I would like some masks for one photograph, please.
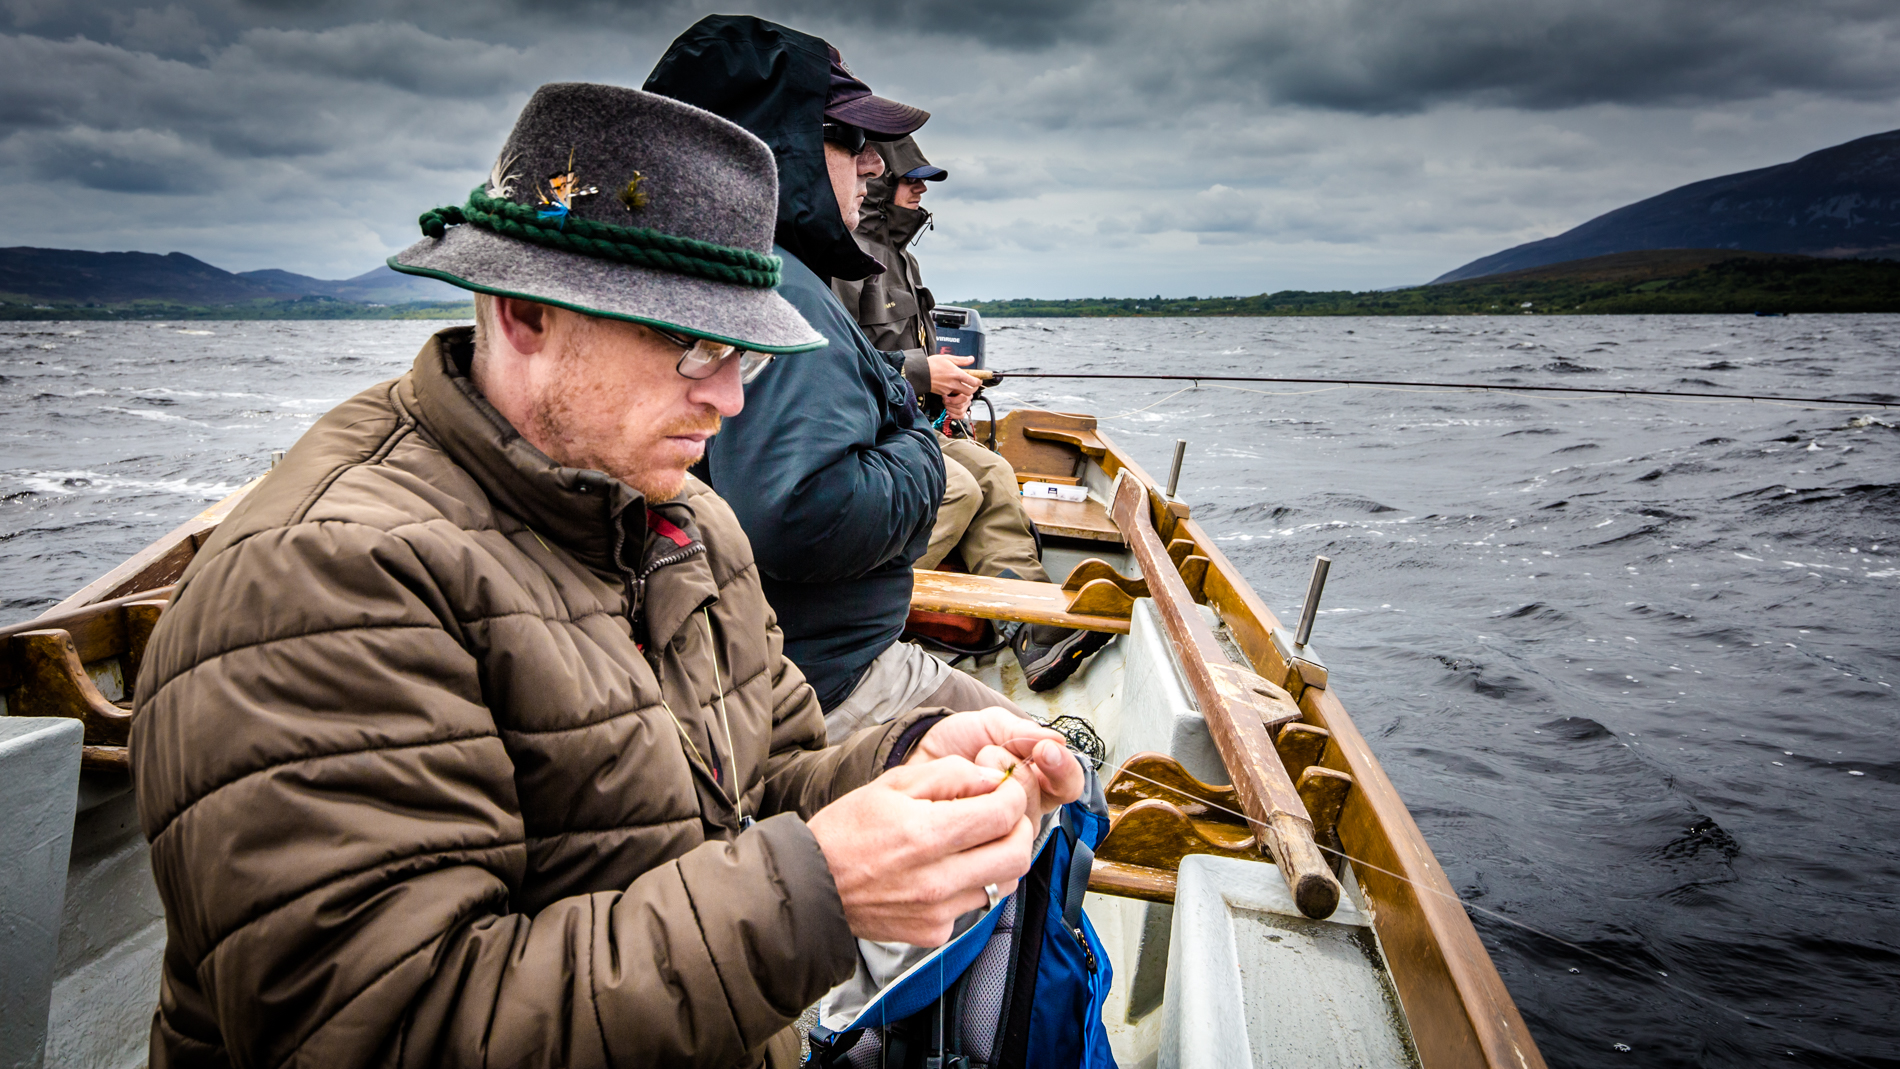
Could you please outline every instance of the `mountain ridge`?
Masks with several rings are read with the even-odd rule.
[[[1824,258],[1718,249],[1688,249],[1619,253],[1444,284],[1365,292],[1289,290],[1244,297],[1033,299],[965,302],[989,317],[1405,315],[1863,313],[1900,311],[1900,261]]]
[[[318,297],[369,305],[467,300],[466,293],[439,281],[398,273],[384,265],[345,280],[324,280],[272,268],[234,274],[183,253],[97,252],[19,246],[0,249],[0,292],[32,300],[92,305],[118,305],[141,301],[160,301],[201,307]]]
[[[1598,216],[1560,234],[1481,257],[1432,280],[1433,286],[1617,253],[1669,249],[1727,249],[1833,258],[1900,257],[1900,130],[1892,130],[1821,149],[1790,162],[1689,183]]]

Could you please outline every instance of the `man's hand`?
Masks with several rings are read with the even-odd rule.
[[[1064,736],[995,706],[984,710],[956,713],[938,722],[914,744],[905,764],[911,766],[949,756],[961,757],[989,767],[997,767],[993,753],[985,754],[986,748],[995,747],[1007,753],[1019,766],[1011,776],[1033,776],[1034,812],[1038,817],[1078,798],[1085,781],[1079,761],[1068,751]]]
[[[982,382],[960,369],[973,362],[975,358],[939,354],[928,357],[930,376],[930,391],[942,397],[946,410],[952,419],[960,420],[967,417],[970,402]]]
[[[1030,866],[1036,823],[1029,818],[1030,800],[1020,779],[956,756],[895,768],[817,812],[807,823],[823,852],[840,895],[851,931],[860,938],[936,947],[949,940],[957,917],[987,904],[985,885],[992,884],[1007,895]]]

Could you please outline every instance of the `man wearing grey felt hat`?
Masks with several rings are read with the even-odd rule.
[[[918,711],[828,745],[818,700],[784,649],[745,536],[726,501],[686,473],[768,358],[792,362],[825,340],[774,290],[784,266],[771,250],[777,184],[771,151],[745,130],[694,107],[635,90],[570,83],[537,90],[486,178],[462,203],[423,214],[424,239],[391,259],[397,269],[447,280],[477,293],[477,324],[436,333],[404,376],[371,387],[319,419],[195,556],[144,658],[131,743],[142,821],[169,924],[150,1061],[162,1066],[415,1064],[793,1066],[799,1057],[793,1019],[854,969],[853,937],[941,944],[956,920],[1025,873],[1036,820],[1082,788],[1059,736],[1001,712]]]

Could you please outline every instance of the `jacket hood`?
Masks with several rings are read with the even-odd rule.
[[[861,238],[888,248],[901,258],[902,252],[931,221],[932,217],[928,210],[903,208],[894,204],[899,177],[917,167],[930,165],[913,138],[908,136],[895,141],[874,143],[886,166],[885,172],[869,183],[867,195],[861,206],[860,223],[855,233]]]
[[[886,175],[894,177],[903,176],[920,169],[929,169],[932,176],[925,176],[926,181],[939,181],[948,177],[948,172],[932,164],[922,152],[914,137],[908,135],[897,140],[874,143],[886,166]]]
[[[645,81],[643,89],[702,108],[742,126],[769,145],[777,162],[779,198],[775,242],[821,277],[858,280],[882,271],[882,265],[859,249],[842,219],[825,164],[822,129],[831,76],[829,45],[819,38],[752,16],[714,15],[701,19],[676,39]]]
[[[892,171],[871,181],[866,197],[861,207],[860,223],[856,231],[859,237],[901,253],[931,221],[932,215],[926,210],[905,208],[895,205],[896,178]]]

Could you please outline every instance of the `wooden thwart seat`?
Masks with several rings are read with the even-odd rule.
[[[1093,430],[1094,418],[1087,418],[1090,427],[1050,427],[1026,426],[1022,428],[1022,434],[1026,439],[1057,442],[1072,446],[1088,457],[1099,460],[1107,454],[1107,446]]]
[[[1070,502],[1047,498],[1026,497],[1022,502],[1025,512],[1043,534],[1120,545],[1125,541],[1103,505],[1092,499],[1079,502]]]
[[[1012,620],[1122,634],[1130,630],[1130,619],[1068,612],[1069,593],[1055,584],[920,569],[915,572],[911,609],[997,620]]]

